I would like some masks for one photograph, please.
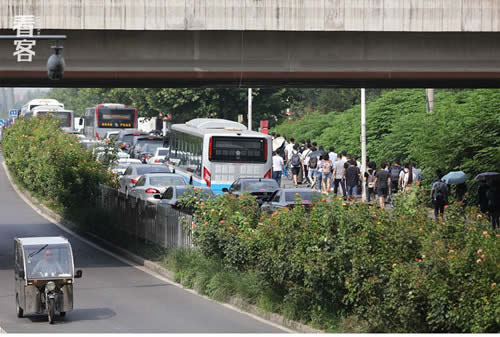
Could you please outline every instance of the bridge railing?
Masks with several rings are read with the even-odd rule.
[[[186,224],[191,224],[192,220],[192,215],[181,210],[174,209],[168,205],[157,204],[137,198],[132,196],[128,196],[119,191],[107,186],[101,185],[100,190],[101,194],[99,199],[97,205],[101,213],[105,213],[108,219],[105,222],[108,227],[104,231],[109,234],[123,235],[136,240],[147,243],[153,243],[161,247],[168,248],[187,248],[192,246],[192,242],[191,231],[185,229]],[[99,232],[99,229],[95,228],[95,232]]]

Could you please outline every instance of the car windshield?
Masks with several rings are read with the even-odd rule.
[[[32,245],[24,247],[26,261],[26,265],[28,278],[39,278],[62,277],[72,277],[72,263],[70,251],[68,245]]]
[[[163,147],[163,144],[161,143],[148,143],[142,147],[142,151],[144,152],[155,153],[157,148]]]
[[[138,175],[142,175],[150,173],[170,173],[168,168],[166,167],[167,166],[163,167],[159,165],[155,167],[138,167],[137,169],[137,173]]]
[[[186,184],[185,180],[181,177],[175,176],[160,176],[156,177],[150,177],[150,185],[155,186],[169,186],[186,185]]]
[[[270,180],[268,181],[248,181],[242,182],[242,191],[247,192],[258,192],[273,191],[280,188],[275,180]]]
[[[321,198],[321,194],[317,192],[307,191],[299,191],[295,192],[286,192],[285,194],[285,198],[286,202],[294,202],[296,197],[300,197],[303,203],[304,202],[311,202],[312,200],[316,200],[320,198]]]

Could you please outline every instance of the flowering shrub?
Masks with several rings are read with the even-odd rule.
[[[27,189],[46,201],[60,205],[67,209],[88,207],[94,203],[98,196],[98,186],[103,183],[113,185],[115,181],[104,165],[95,161],[91,152],[82,148],[75,137],[63,133],[60,129],[58,121],[49,116],[44,118],[37,118],[28,120],[20,119],[12,126],[6,129],[2,142],[3,151],[6,163],[16,180]]]
[[[250,196],[237,197],[225,195],[196,204],[195,210],[194,243],[206,257],[220,259],[225,267],[253,273],[277,294],[281,302],[279,310],[288,317],[326,327],[332,317],[355,317],[367,323],[370,331],[393,332],[498,332],[500,328],[500,297],[498,284],[500,280],[500,251],[497,234],[491,232],[489,224],[475,208],[465,208],[461,205],[452,205],[447,209],[446,222],[438,222],[430,218],[423,198],[428,195],[417,186],[396,200],[394,210],[388,211],[364,204],[346,204],[335,198],[315,202],[309,213],[301,206],[270,214],[260,212],[255,199]]]

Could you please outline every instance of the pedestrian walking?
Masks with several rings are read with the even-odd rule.
[[[284,165],[284,161],[283,158],[279,155],[277,151],[274,151],[272,160],[273,164],[272,178],[277,182],[280,187],[281,187],[281,183],[282,173]]]
[[[421,175],[422,170],[416,167],[417,166],[416,162],[412,162],[411,164],[412,166],[412,170],[414,174],[415,178],[415,184],[419,185],[422,180],[422,173]]]
[[[407,162],[404,166],[403,171],[402,169],[399,176],[398,185],[402,187],[400,188],[404,191],[408,190],[412,185],[416,179],[412,169],[412,165],[408,163]]]
[[[310,155],[312,151],[311,147],[313,146],[309,143],[306,146],[306,148],[302,153],[301,157],[303,165],[303,170],[304,180],[311,184],[311,181],[309,177],[309,164],[310,158],[309,154]]]
[[[348,162],[348,167],[345,171],[345,179],[347,187],[347,194],[350,199],[359,197],[358,196],[358,190],[357,192],[359,182],[361,181],[361,176],[360,169],[356,166],[356,162],[355,161],[352,161]]]
[[[436,220],[440,218],[444,220],[444,211],[445,207],[448,203],[448,198],[449,190],[447,184],[442,181],[442,173],[439,169],[435,171],[437,180],[433,183],[431,191],[431,199],[434,206],[434,215]]]
[[[385,208],[385,204],[389,193],[389,188],[391,184],[391,181],[389,172],[390,164],[386,163],[380,170],[376,172],[375,177],[375,189],[377,193],[379,200],[379,208]]]
[[[322,191],[326,193],[330,191],[331,184],[332,170],[332,164],[329,158],[328,154],[322,155],[322,159],[320,163],[320,168],[322,176]]]
[[[339,189],[339,185],[342,189],[342,193],[344,198],[347,198],[345,182],[343,178],[344,178],[344,165],[345,161],[343,160],[344,158],[342,153],[339,153],[337,157],[337,161],[334,162],[334,170],[333,174],[334,184],[334,194],[338,196]]]
[[[367,195],[367,201],[370,202],[371,200],[375,200],[376,190],[375,191],[376,169],[376,163],[374,162],[369,162],[367,171],[364,173]]]
[[[389,174],[390,172],[391,182],[391,194],[394,195],[398,193],[399,189],[399,182],[400,174],[403,169],[399,161],[395,161],[393,166],[390,169]]]
[[[291,154],[290,161],[291,171],[292,169],[293,180],[294,186],[297,187],[298,183],[298,176],[300,172],[302,164],[300,155],[298,151],[298,146],[296,143],[293,147]]]
[[[311,188],[315,189],[319,186],[318,181],[321,174],[319,171],[319,160],[318,156],[314,154],[315,151],[313,146],[312,151],[309,155],[308,168],[308,177],[311,183]]]

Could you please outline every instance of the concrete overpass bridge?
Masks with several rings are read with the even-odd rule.
[[[42,34],[68,34],[64,52],[67,66],[64,81],[54,82],[47,80],[45,65],[51,49],[42,41],[35,47],[37,55],[32,63],[18,63],[12,55],[14,48],[11,41],[0,41],[0,86],[167,87],[210,86],[314,86],[421,87],[498,87],[500,82],[500,0],[0,0],[0,34],[13,34],[12,23],[15,15],[35,15]]]

